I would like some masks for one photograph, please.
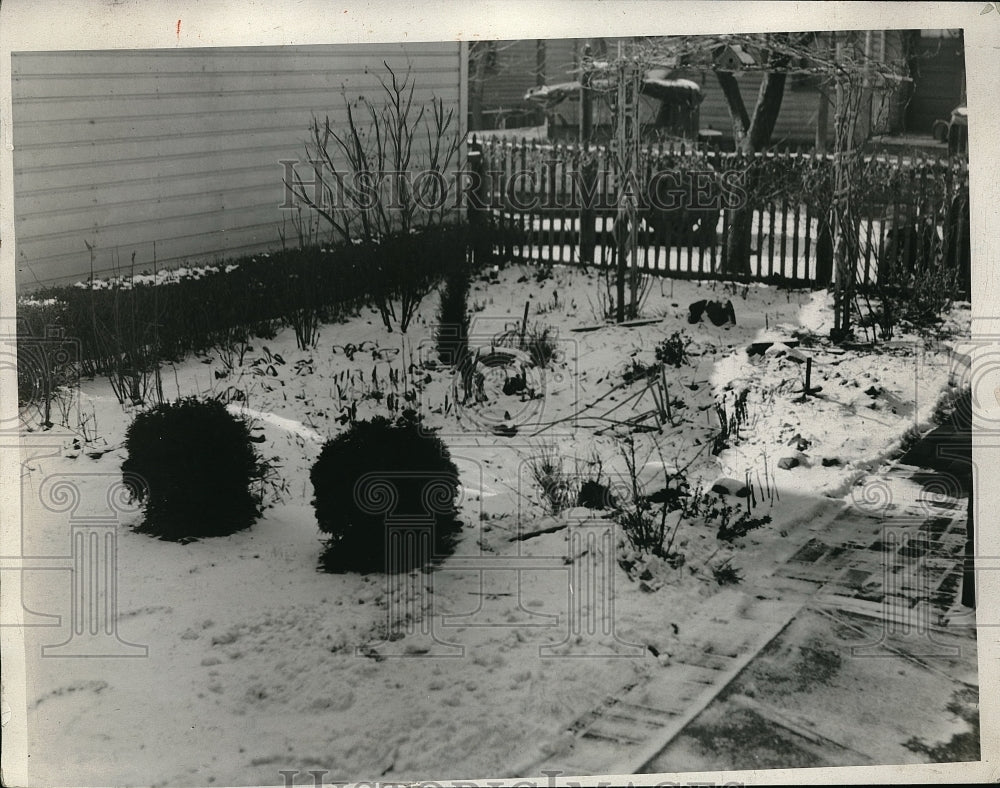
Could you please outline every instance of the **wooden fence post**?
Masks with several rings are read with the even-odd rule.
[[[591,140],[593,127],[593,98],[590,86],[592,77],[591,73],[588,69],[581,75],[580,116],[580,142],[587,143]],[[591,55],[591,48],[589,44],[584,47],[583,60],[589,64]]]
[[[491,224],[489,213],[489,191],[487,183],[487,171],[483,146],[474,135],[469,147],[468,158],[469,171],[473,173],[473,188],[467,207],[467,216],[472,233],[473,263],[477,268],[486,264],[492,253]]]
[[[590,143],[585,141],[583,145],[577,182],[581,185],[577,195],[579,202],[579,233],[578,238],[580,262],[584,265],[590,265],[594,263],[594,254],[596,243],[595,216],[593,203],[597,196],[597,158],[589,159]]]

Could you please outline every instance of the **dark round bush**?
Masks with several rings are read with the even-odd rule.
[[[122,465],[123,478],[135,497],[143,503],[144,521],[137,530],[170,540],[180,541],[226,535],[248,528],[260,514],[260,498],[251,491],[251,484],[261,476],[262,468],[246,423],[228,412],[222,403],[213,399],[201,400],[193,397],[159,405],[138,415],[128,429],[126,437],[127,458]]]
[[[426,431],[412,411],[394,421],[381,417],[353,423],[347,431],[328,441],[311,470],[316,516],[320,530],[330,536],[320,564],[327,571],[406,571],[452,552],[459,527],[455,499],[458,489],[458,473],[445,444],[438,437]],[[401,533],[402,539],[429,540],[424,548],[395,549],[390,558],[388,530],[406,521],[415,528],[410,537]]]

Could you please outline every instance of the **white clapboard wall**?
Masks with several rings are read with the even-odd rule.
[[[363,94],[381,103],[378,75],[389,78],[383,60],[401,77],[409,68],[415,84],[415,105],[437,96],[455,111],[455,124],[464,123],[463,73],[459,43],[439,43],[94,51],[16,52],[12,54],[15,227],[18,290],[69,281],[112,272],[116,266],[141,270],[153,270],[154,246],[157,267],[221,260],[280,247],[279,230],[294,238],[289,211],[280,209],[285,197],[283,159],[306,160],[305,147],[313,114],[346,128],[345,95],[353,101]]]

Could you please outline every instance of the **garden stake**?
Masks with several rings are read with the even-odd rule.
[[[646,387],[650,392],[654,403],[657,416],[657,421],[659,425],[665,418],[665,413],[664,406],[661,399],[661,392],[659,392],[658,388],[654,383],[652,378],[648,378]]]
[[[665,372],[665,368],[661,366],[660,370],[660,374],[664,395],[666,414],[670,424],[674,426],[668,387]]]
[[[526,327],[528,316],[530,300],[525,303],[521,327],[519,349],[523,350],[526,332]]]
[[[812,358],[810,357],[806,359],[806,365],[805,382],[804,387],[801,391],[802,397],[795,401],[804,402],[806,397],[811,396],[816,396],[822,389],[822,387],[813,387],[811,384],[811,380]]]

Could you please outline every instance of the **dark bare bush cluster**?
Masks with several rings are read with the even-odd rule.
[[[229,413],[219,400],[191,398],[159,405],[138,415],[128,429],[126,436],[127,459],[122,464],[123,479],[135,498],[143,503],[144,521],[136,530],[172,541],[183,541],[227,535],[250,527],[260,515],[262,504],[262,483],[271,469],[258,455],[247,422]]]
[[[681,332],[677,331],[660,343],[655,350],[655,354],[657,361],[664,365],[668,365],[678,368],[689,362],[688,349],[691,343],[691,339]]]
[[[412,410],[394,420],[381,417],[353,423],[347,430],[325,444],[310,474],[314,490],[313,502],[320,531],[330,536],[320,562],[325,571],[407,571],[452,552],[460,527],[455,499],[458,491],[458,472],[443,441],[426,430]],[[395,541],[390,536],[400,517],[408,522]]]
[[[730,543],[771,522],[770,515],[757,515],[753,510],[756,494],[748,488],[746,505],[729,502],[726,497],[705,490],[699,485],[692,486],[687,477],[685,468],[664,472],[662,488],[648,494],[639,480],[639,472],[646,462],[637,456],[634,438],[628,436],[619,440],[618,448],[627,469],[629,494],[615,505],[614,517],[631,547],[639,554],[658,556],[674,566],[681,566],[686,558],[673,548],[682,525],[699,523],[715,528],[717,540]]]
[[[62,304],[33,302],[30,309],[21,310],[17,323],[17,388],[19,409],[32,416],[42,430],[47,430],[54,426],[53,418],[57,411],[68,409],[72,405],[73,388],[79,377],[77,343],[71,338],[65,336],[59,327],[64,324],[64,308]],[[60,422],[70,428],[68,412]]]

